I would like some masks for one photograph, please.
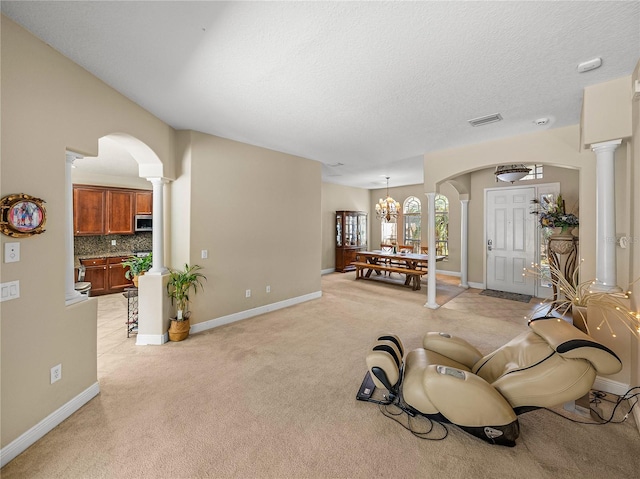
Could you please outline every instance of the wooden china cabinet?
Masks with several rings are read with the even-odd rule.
[[[357,252],[366,250],[367,246],[367,213],[360,211],[336,211],[336,271],[341,272],[353,271],[356,268],[350,264],[355,261]]]

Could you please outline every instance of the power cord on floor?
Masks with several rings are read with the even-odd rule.
[[[435,441],[444,440],[448,435],[448,429],[445,425],[421,415],[415,413],[405,405],[399,397],[394,402],[384,405],[379,405],[380,412],[385,416],[393,420],[409,431],[415,436],[421,439]],[[416,430],[416,424],[412,423],[412,418],[416,421],[420,419],[427,424],[426,431],[422,431]],[[434,433],[437,425],[441,430],[440,434],[436,437],[430,437]],[[399,418],[404,415],[408,418],[405,425]],[[394,407],[396,410],[389,410]]]
[[[589,402],[596,405],[600,404],[603,400],[610,403],[615,404],[613,409],[609,418],[605,419],[601,415],[597,410],[591,408],[590,411],[598,417],[602,422],[586,421],[580,421],[566,416],[550,409],[544,408],[548,411],[572,422],[580,424],[593,425],[618,424],[625,422],[632,412],[634,407],[638,404],[640,393],[640,386],[630,388],[624,395],[618,397],[616,401],[607,400],[608,393],[601,391],[593,390],[593,399]],[[629,410],[620,421],[613,421],[616,411],[623,401],[627,400],[630,401],[631,399],[635,399]],[[631,393],[635,390],[638,390],[638,392]]]

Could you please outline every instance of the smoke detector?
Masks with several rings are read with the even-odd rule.
[[[540,118],[535,120],[534,123],[539,126],[542,126],[548,124],[550,120],[548,119],[550,118],[543,117],[545,118]]]
[[[577,69],[578,72],[581,73],[587,72],[598,68],[602,65],[602,58],[598,57],[591,60],[578,64]]]

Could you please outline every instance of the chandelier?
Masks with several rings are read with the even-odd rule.
[[[496,166],[495,173],[496,181],[513,182],[520,180],[526,176],[530,173],[531,169],[526,167],[524,164],[520,164],[516,165],[515,164],[511,165],[504,165]]]
[[[389,176],[386,177],[387,183],[387,196],[385,200],[381,198],[375,206],[376,212],[376,218],[388,223],[396,221],[400,208],[400,203],[396,201],[389,196]]]

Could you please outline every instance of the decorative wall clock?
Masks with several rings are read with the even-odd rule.
[[[14,237],[24,237],[42,233],[46,230],[44,228],[46,221],[46,211],[44,205],[45,201],[23,193],[5,196],[0,201],[0,232],[6,235]]]

